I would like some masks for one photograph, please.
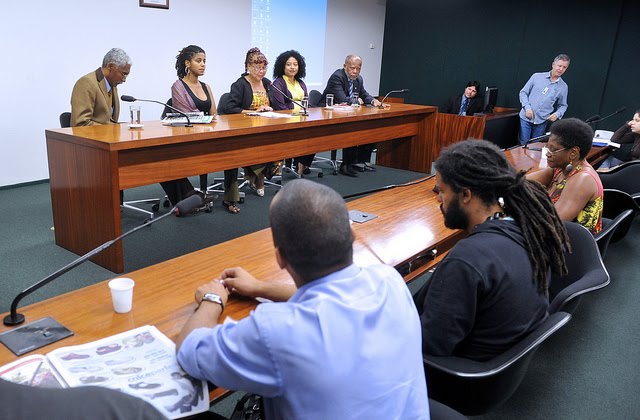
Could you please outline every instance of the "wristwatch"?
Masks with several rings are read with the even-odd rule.
[[[224,304],[222,298],[218,294],[212,293],[205,293],[202,298],[200,303],[204,302],[205,301],[216,303],[220,305],[223,311],[224,311]]]

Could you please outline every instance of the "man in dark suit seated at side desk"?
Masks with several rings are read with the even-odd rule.
[[[365,90],[362,76],[359,75],[362,67],[362,60],[359,56],[352,54],[346,57],[343,68],[336,70],[330,77],[328,81],[322,97],[321,103],[325,103],[327,94],[334,94],[334,104],[345,103],[358,106],[362,104],[376,106],[382,104]],[[375,171],[375,167],[370,164],[372,152],[375,148],[375,144],[366,144],[364,145],[356,146],[343,149],[343,161],[340,167],[340,173],[352,177],[358,177],[356,170],[363,171]],[[358,95],[357,103],[354,95]]]
[[[447,227],[453,229],[465,229],[470,235],[457,243],[437,268],[429,282],[417,293],[416,304],[421,315],[423,346],[424,353],[435,356],[454,356],[481,361],[486,361],[506,351],[540,325],[547,318],[548,300],[547,288],[550,272],[565,273],[567,269],[563,253],[567,240],[566,232],[544,188],[538,183],[527,180],[524,171],[517,173],[497,147],[488,141],[468,140],[453,145],[443,151],[435,164],[440,206]]]
[[[323,185],[306,180],[295,180],[286,184],[272,202],[269,215],[278,265],[290,274],[296,285],[258,281],[241,268],[226,269],[218,279],[198,288],[195,298],[199,307],[185,325],[177,341],[179,363],[194,378],[205,378],[223,388],[246,391],[264,396],[265,419],[429,419],[429,410],[420,344],[420,324],[412,298],[402,278],[395,269],[386,265],[359,267],[352,263],[353,235],[344,201],[336,192]],[[262,303],[247,317],[237,322],[218,323],[227,299],[228,289],[250,297],[262,296],[275,302]],[[315,239],[302,248],[296,239],[302,232]]]
[[[479,82],[474,80],[468,82],[463,93],[456,96],[451,96],[444,105],[439,108],[439,112],[443,113],[454,114],[465,116],[472,116],[476,113],[483,112],[483,98],[477,96],[480,87]]]

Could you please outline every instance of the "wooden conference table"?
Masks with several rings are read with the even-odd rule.
[[[356,145],[402,139],[378,148],[378,164],[428,173],[433,157],[429,142],[435,135],[437,108],[417,105],[395,104],[390,108],[382,109],[363,107],[346,111],[329,111],[322,108],[310,109],[310,115],[305,117],[279,118],[250,117],[243,114],[219,116],[213,124],[197,124],[192,127],[165,127],[158,121],[145,121],[143,129],[130,129],[123,124],[45,130],[47,149],[56,244],[81,255],[121,234],[119,191],[131,188],[174,179]],[[91,259],[114,272],[122,272],[124,268],[122,243],[118,243]]]
[[[49,315],[73,331],[75,335],[37,350],[36,353],[46,353],[60,347],[90,342],[144,325],[154,325],[175,342],[180,330],[196,307],[192,296],[198,286],[216,277],[227,267],[242,266],[258,278],[275,282],[292,282],[290,275],[277,267],[269,228],[126,274],[136,282],[132,311],[127,314],[114,314],[106,279],[102,282],[33,304],[19,309],[28,323]],[[396,267],[419,266],[415,270],[405,273],[405,280],[410,280],[436,265],[459,239],[464,237],[464,231],[445,229],[436,194],[432,191],[436,180],[431,177],[407,186],[382,191],[347,203],[349,209],[372,213],[378,217],[365,223],[353,225],[356,236],[354,247],[354,260],[358,265],[365,266],[382,262]],[[508,158],[516,168],[526,170],[537,167],[541,152],[523,149],[519,147],[505,152]],[[223,314],[237,320],[245,317],[256,305],[257,301],[232,295]],[[5,347],[0,344],[0,366],[18,359]],[[590,157],[598,157],[604,148],[593,148]],[[252,248],[251,256],[245,253],[247,246]],[[0,332],[11,329],[1,324]],[[409,264],[417,260],[422,264]],[[407,198],[399,200],[399,194]]]

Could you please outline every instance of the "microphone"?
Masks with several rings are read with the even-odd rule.
[[[587,122],[594,123],[598,123],[609,118],[625,111],[626,111],[627,107],[625,106],[622,107],[618,109],[614,112],[604,117],[600,118],[600,116],[598,115],[596,115],[598,118],[594,120],[590,121],[584,121]]]
[[[187,122],[184,126],[187,127],[192,127],[189,116],[184,112],[172,106],[162,102],[154,100],[140,99],[134,97],[129,95],[122,95],[120,99],[126,102],[133,102],[138,101],[156,103],[165,106],[174,111],[180,114],[185,117]]]
[[[281,94],[287,99],[293,103],[299,106],[303,111],[302,110],[302,115],[309,115],[308,112],[308,107],[302,106],[304,105],[295,100],[288,95],[277,87],[273,82],[271,82],[270,87],[274,88],[276,90]],[[277,80],[277,78],[273,81]]]
[[[385,101],[390,94],[395,93],[405,93],[409,92],[409,89],[401,89],[399,90],[392,90],[386,94],[378,107],[379,108],[383,108],[384,104]]]
[[[542,148],[532,148],[527,146],[531,143],[541,142],[545,143],[548,142],[549,136],[550,138],[550,133],[547,133],[547,134],[529,139],[524,145],[523,147],[524,149],[528,149],[534,151],[542,151]]]
[[[588,124],[599,120],[600,119],[600,115],[598,114],[596,114],[590,117],[585,120],[583,121]]]
[[[17,312],[17,306],[22,299],[79,265],[93,256],[101,252],[125,237],[137,231],[169,216],[175,213],[178,216],[183,216],[194,212],[204,204],[201,195],[195,194],[177,203],[168,213],[151,220],[128,231],[114,239],[106,242],[51,274],[19,293],[14,299],[11,304],[10,314],[5,317],[3,321],[6,326],[13,326],[21,324],[25,321],[25,316]]]

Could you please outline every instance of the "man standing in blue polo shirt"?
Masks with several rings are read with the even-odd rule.
[[[552,64],[552,69],[548,72],[534,73],[520,91],[519,96],[522,107],[520,114],[520,141],[523,145],[530,139],[543,135],[549,121],[553,122],[562,118],[568,107],[567,99],[568,95],[568,86],[561,77],[568,68],[570,63],[570,57],[564,53],[556,56]]]

